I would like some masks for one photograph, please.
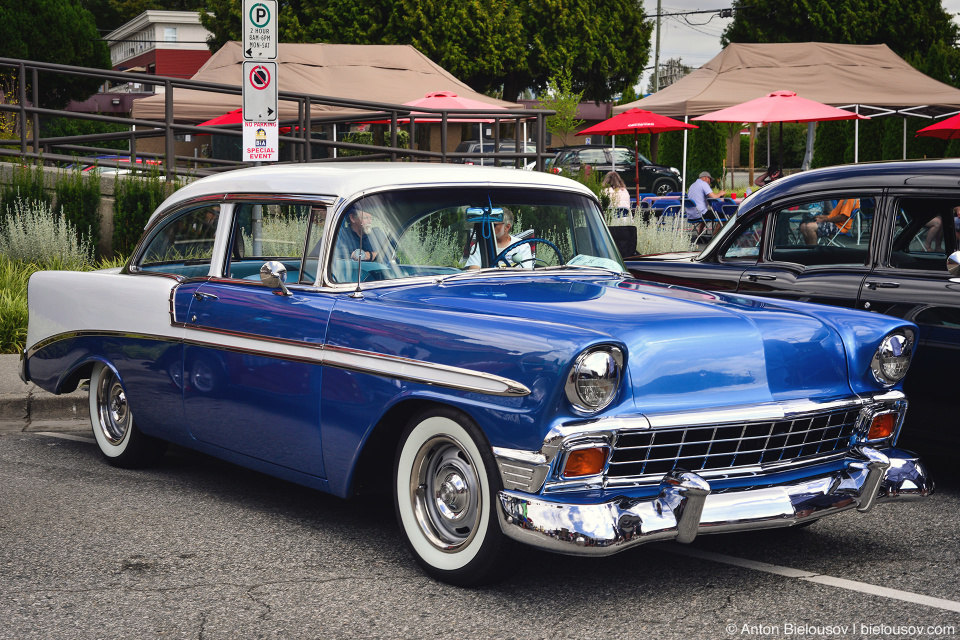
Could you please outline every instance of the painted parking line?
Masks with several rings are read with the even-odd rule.
[[[651,546],[668,553],[716,562],[782,576],[867,594],[960,613],[960,602],[915,593],[796,569],[682,546],[657,544]]]
[[[92,444],[96,444],[96,440],[92,437],[88,436],[81,436],[67,433],[49,432],[33,432],[37,435],[63,439],[68,440]]]

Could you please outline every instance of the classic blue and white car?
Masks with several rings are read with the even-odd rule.
[[[453,165],[363,163],[287,166],[240,170],[197,181],[175,193],[152,216],[140,243],[125,268],[90,273],[40,272],[29,281],[30,323],[22,375],[52,393],[68,392],[89,379],[92,430],[107,462],[127,468],[155,462],[168,441],[346,498],[366,490],[390,490],[401,528],[416,560],[432,577],[469,586],[510,571],[506,557],[518,542],[569,554],[605,555],[653,540],[692,541],[697,534],[803,525],[846,509],[869,510],[879,501],[926,496],[933,488],[917,456],[894,447],[908,402],[899,387],[915,348],[916,325],[886,316],[790,301],[711,293],[639,281],[627,275],[593,194],[575,182],[547,174]]]

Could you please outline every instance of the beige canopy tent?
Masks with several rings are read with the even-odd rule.
[[[414,47],[407,45],[282,44],[278,44],[278,90],[306,94],[380,103],[399,104],[423,97],[429,92],[448,91],[498,107],[523,108],[518,104],[498,100],[476,92],[432,61]],[[241,96],[187,89],[173,89],[173,109],[176,122],[197,123],[211,119],[241,106]],[[241,86],[243,56],[240,42],[228,42],[193,76],[192,80]],[[163,120],[165,116],[165,95],[160,94],[133,101],[132,117],[150,120]],[[314,104],[310,105],[312,117],[317,117],[357,112],[340,107]],[[280,100],[279,115],[281,120],[298,118],[297,103]]]
[[[698,116],[763,96],[778,90],[790,90],[805,98],[837,107],[860,105],[866,110],[914,114],[960,110],[960,90],[935,80],[916,70],[885,45],[855,45],[809,42],[808,43],[730,44],[713,59],[672,85],[646,98],[613,108],[615,114],[635,107],[671,117]]]
[[[792,91],[805,98],[873,117],[888,115],[920,115],[930,117],[956,112],[960,109],[960,90],[926,76],[897,55],[885,44],[859,45],[807,42],[803,43],[730,44],[709,62],[663,90],[635,102],[614,107],[614,114],[636,107],[674,118],[698,116],[758,98],[778,90]],[[858,146],[855,138],[854,161],[858,161]],[[906,123],[904,119],[904,154],[906,147]]]

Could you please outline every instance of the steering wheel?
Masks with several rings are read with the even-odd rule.
[[[501,263],[508,267],[513,266],[507,261],[506,256],[511,250],[525,243],[541,243],[547,245],[556,253],[560,265],[566,264],[560,250],[556,245],[551,242],[541,238],[527,238],[513,243],[498,254],[493,263],[494,266],[499,265]],[[534,257],[522,260],[519,264],[533,261],[535,267],[537,262],[541,262],[546,266],[546,261]]]

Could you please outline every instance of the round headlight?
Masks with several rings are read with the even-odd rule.
[[[607,407],[616,395],[622,373],[623,359],[623,352],[616,347],[604,346],[584,351],[576,360],[566,383],[565,390],[568,399],[576,410],[587,413],[592,413]]]
[[[885,337],[873,357],[871,367],[873,374],[877,381],[886,386],[897,384],[906,374],[910,364],[913,347],[913,334],[908,332],[891,334]]]

